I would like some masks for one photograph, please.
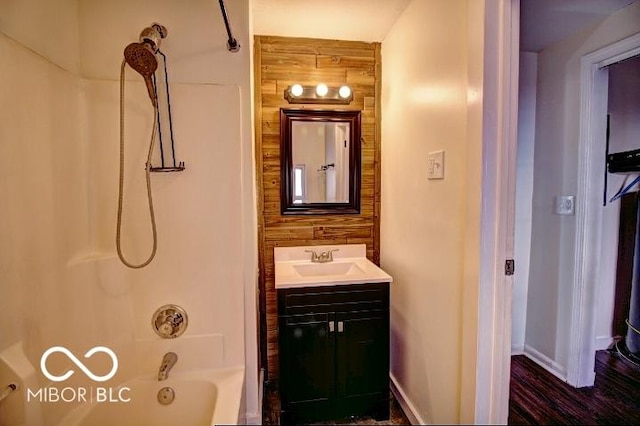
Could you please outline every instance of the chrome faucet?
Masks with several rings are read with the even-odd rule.
[[[332,253],[335,251],[339,251],[339,249],[330,249],[319,254],[314,250],[305,250],[305,252],[307,252],[311,253],[311,262],[316,263],[324,263],[333,261],[333,257]]]
[[[164,356],[160,367],[158,373],[158,381],[162,381],[167,379],[169,372],[177,362],[178,358],[177,354],[173,352],[167,352]]]

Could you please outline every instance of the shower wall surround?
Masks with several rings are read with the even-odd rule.
[[[269,378],[278,377],[277,340],[277,308],[274,275],[273,247],[278,246],[302,246],[306,245],[363,243],[367,245],[367,257],[375,263],[379,263],[380,163],[380,102],[381,66],[380,43],[263,36],[255,36],[254,50],[256,138],[256,166],[258,177],[258,227],[260,251],[261,325],[262,351]],[[329,85],[348,84],[353,90],[354,98],[350,105],[304,105],[308,108],[362,110],[361,183],[361,214],[331,215],[282,216],[280,212],[280,139],[279,108],[291,108],[284,96],[284,91],[291,84],[315,85],[322,82]]]
[[[224,25],[217,2],[161,2],[146,0],[98,2],[86,0],[35,0],[0,4],[0,53],[7,65],[0,79],[1,159],[2,169],[0,231],[0,307],[9,319],[0,326],[0,355],[17,342],[37,372],[43,351],[58,344],[80,355],[98,344],[112,348],[120,360],[114,383],[157,368],[156,352],[166,351],[149,325],[151,316],[158,307],[171,302],[182,306],[189,312],[190,326],[185,335],[166,343],[184,359],[199,359],[213,366],[246,366],[245,412],[249,420],[260,412],[257,402],[257,350],[255,322],[256,242],[251,128],[249,48],[232,54],[226,48]],[[118,261],[115,251],[115,218],[117,205],[119,73],[124,47],[138,36],[141,27],[155,21],[164,23],[172,37],[161,47],[167,57],[176,145],[187,166],[186,172],[152,175],[159,245],[155,261],[144,270],[129,270]],[[127,211],[123,225],[127,232],[123,244],[134,258],[147,252],[150,236],[144,191],[144,160],[151,123],[151,108],[142,78],[129,69],[126,88]],[[249,45],[248,0],[230,2],[227,10],[241,45]],[[43,404],[44,424],[54,424],[72,407],[64,404]],[[20,420],[19,406],[4,410],[0,410],[0,425]]]

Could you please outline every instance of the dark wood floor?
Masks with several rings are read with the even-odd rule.
[[[596,378],[594,387],[576,389],[562,381],[529,359],[522,355],[512,357],[511,374],[509,424],[517,425],[582,424],[590,425],[619,424],[640,424],[640,368],[623,359],[615,350],[608,351],[598,351],[596,355]]]
[[[312,425],[392,425],[411,425],[402,409],[390,391],[390,419],[383,421],[377,421],[371,417],[352,417],[325,422],[317,423],[312,423]],[[280,400],[277,382],[265,382],[263,409],[263,425],[276,425],[280,424]]]
[[[515,425],[568,425],[575,424],[598,425],[612,424],[625,425],[640,425],[640,368],[623,359],[616,351],[598,351],[596,355],[596,379],[594,387],[577,389],[570,386],[529,359],[522,355],[512,357],[511,368],[510,405],[508,424]],[[265,388],[263,414],[263,425],[279,425],[280,404],[277,383],[266,383]],[[360,424],[405,424],[409,424],[408,419],[390,392],[391,417],[389,421],[377,422],[371,418],[349,418],[326,423],[335,425]]]

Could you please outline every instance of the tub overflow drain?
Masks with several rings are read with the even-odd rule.
[[[175,393],[173,389],[170,387],[164,387],[159,390],[159,391],[157,395],[157,399],[159,403],[163,405],[167,405],[172,403],[175,397]]]

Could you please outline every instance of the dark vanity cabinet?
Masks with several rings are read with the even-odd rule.
[[[343,285],[278,289],[281,417],[283,423],[337,419],[349,416],[373,416],[378,420],[389,419],[389,283]]]

